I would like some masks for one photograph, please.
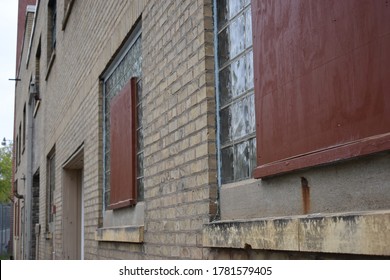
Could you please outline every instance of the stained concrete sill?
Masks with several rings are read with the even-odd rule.
[[[269,250],[280,250],[310,252],[339,253],[352,254],[386,255],[390,255],[390,210],[386,211],[364,212],[349,213],[321,214],[250,220],[218,221],[203,226],[203,246],[207,247],[224,248],[245,248]]]
[[[114,242],[140,243],[142,243],[144,238],[144,226],[126,226],[122,227],[116,227],[102,228],[98,228],[95,234],[95,240],[99,241]]]

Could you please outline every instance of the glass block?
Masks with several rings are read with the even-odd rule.
[[[242,0],[229,0],[229,8],[228,6],[229,13],[229,17],[230,19],[234,17],[236,15],[242,10],[244,3],[244,1]]]
[[[253,52],[251,51],[249,52],[248,52],[245,58],[246,61],[245,66],[245,86],[246,90],[250,90],[250,89],[254,88],[254,82],[253,57]]]
[[[239,100],[238,102],[233,103],[231,107],[232,121],[231,125],[232,129],[232,136],[233,140],[236,140],[246,135],[246,124],[248,116],[249,115],[245,114],[245,109],[244,102],[243,100]]]
[[[218,35],[218,63],[220,68],[228,62],[230,58],[230,39],[229,28],[225,28],[225,29],[221,31]]]
[[[248,48],[252,46],[252,21],[251,10],[249,7],[245,12],[244,14],[245,18],[245,47]]]
[[[249,147],[249,168],[252,175],[253,170],[256,168],[257,164],[257,160],[256,145],[256,138],[254,138],[250,140]]]
[[[231,101],[233,96],[232,93],[231,69],[230,64],[229,66],[223,69],[219,74],[219,96],[220,106],[224,106]]]
[[[144,156],[143,152],[142,152],[137,155],[137,177],[143,176],[144,172],[144,166],[143,164]]]
[[[140,104],[136,107],[137,111],[137,121],[136,128],[138,128],[142,127],[142,123],[143,115],[142,105]]]
[[[144,148],[144,141],[143,130],[142,128],[138,130],[137,131],[137,152],[142,151]]]
[[[104,163],[104,170],[107,172],[105,173],[110,172],[111,163],[110,162],[110,153],[108,152],[106,152]]]
[[[106,191],[104,195],[105,195],[104,200],[105,198],[105,203],[106,209],[110,203],[110,191],[108,191],[110,190]]]
[[[144,199],[144,178],[140,178],[138,179],[137,180],[137,200],[139,201],[143,201]]]
[[[229,142],[232,141],[232,129],[231,131],[232,116],[231,112],[230,107],[228,107],[226,108],[221,110],[220,113],[220,130],[221,128],[220,134],[221,144],[224,144]]]
[[[256,122],[255,115],[254,94],[252,92],[252,94],[246,97],[243,102],[245,119],[245,131],[247,135],[252,133],[255,132],[256,126],[255,127]]]
[[[250,166],[249,161],[249,143],[250,142],[246,141],[239,144],[235,145],[234,154],[234,176],[235,180],[239,180],[247,178],[249,178],[250,173],[249,166]]]
[[[236,97],[242,94],[245,90],[245,57],[242,57],[231,64],[231,79],[232,97]]]
[[[217,4],[217,16],[218,26],[218,30],[220,30],[223,25],[225,25],[229,18],[228,9],[228,7],[227,2],[230,0],[219,0]]]
[[[234,176],[233,169],[233,147],[231,146],[221,150],[221,180],[223,184],[226,183],[232,182],[234,179],[233,174]]]
[[[230,59],[231,59],[235,57],[244,50],[245,32],[245,24],[244,17],[245,16],[241,15],[232,22],[229,26],[229,31],[230,55]]]

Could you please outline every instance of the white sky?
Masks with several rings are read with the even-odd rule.
[[[13,140],[13,128],[14,96],[15,82],[7,80],[11,78],[15,78],[15,63],[16,59],[15,55],[16,49],[17,21],[18,0],[0,0],[1,7],[0,12],[0,36],[1,40],[0,47],[0,141],[2,141],[4,137],[8,140]]]

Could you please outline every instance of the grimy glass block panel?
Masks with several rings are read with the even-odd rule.
[[[221,138],[221,143],[224,144],[231,141],[232,139],[232,131],[231,126],[232,120],[231,107],[224,108],[226,109],[221,110],[220,116]]]
[[[245,57],[245,89],[248,90],[253,89],[254,87],[254,83],[253,64],[253,52],[251,51],[247,53]]]
[[[250,173],[249,148],[249,143],[250,142],[246,141],[241,143],[234,146],[234,180],[238,180],[250,177]]]
[[[247,10],[246,10],[244,15],[245,19],[245,47],[247,48],[252,46],[252,23],[251,10],[249,9]]]
[[[245,112],[245,107],[244,105],[245,99],[242,99],[237,102],[233,103],[230,108],[231,108],[232,122],[231,121],[232,135],[234,140],[236,140],[246,135],[246,120],[248,116]]]
[[[233,163],[234,165],[233,156],[233,147],[231,146],[221,150],[222,163],[221,170],[221,179],[222,183],[228,183],[233,181],[234,179],[234,174]]]
[[[218,125],[219,129],[219,135],[220,171],[222,184],[250,178],[253,166],[255,166],[250,162],[255,156],[249,153],[255,153],[256,145],[252,145],[255,137],[255,117],[253,88],[254,86],[252,40],[252,29],[250,1],[246,0],[225,0],[223,1],[217,1],[217,18],[218,22],[216,31],[218,39],[217,46],[218,64],[216,65],[218,74],[218,79],[219,121]]]
[[[220,95],[219,93],[220,106],[224,106],[231,101],[233,96],[232,91],[232,82],[231,78],[232,78],[230,65],[220,71],[219,76],[219,87]]]
[[[235,57],[243,51],[245,46],[244,44],[245,28],[245,22],[243,14],[236,19],[233,21],[229,27],[229,31],[230,51],[230,59],[234,58]]]
[[[245,61],[245,57],[240,57],[238,60],[234,61],[231,65],[231,83],[232,93],[233,97],[236,97],[244,93],[245,89]]]

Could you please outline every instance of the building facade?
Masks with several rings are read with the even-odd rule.
[[[240,0],[160,1],[20,0],[19,33],[17,47],[17,80],[15,88],[14,214],[13,243],[14,256],[18,259],[251,259],[380,258],[390,256],[390,70],[390,5],[384,1],[274,1]]]

